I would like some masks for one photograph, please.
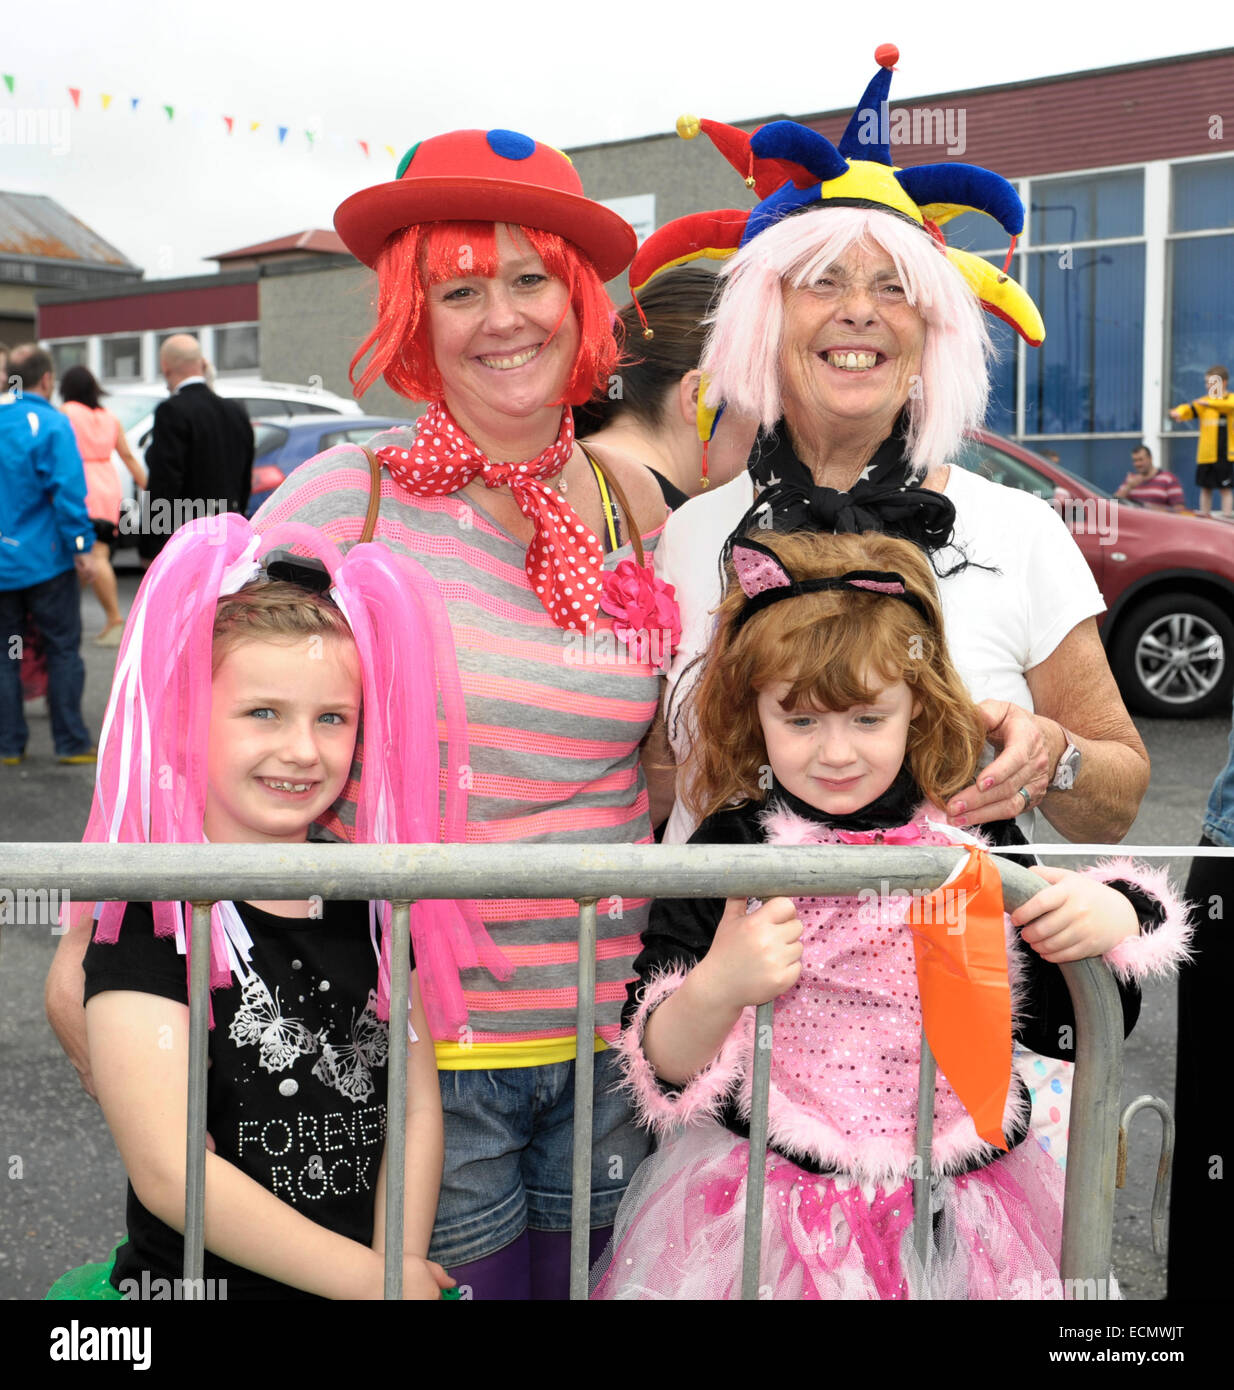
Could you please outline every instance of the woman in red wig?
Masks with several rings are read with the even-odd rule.
[[[441,586],[454,635],[469,728],[467,840],[478,843],[630,843],[651,839],[639,747],[656,711],[660,672],[674,637],[675,607],[651,571],[651,557],[667,512],[653,474],[625,458],[594,464],[574,439],[571,407],[607,392],[619,357],[605,282],[625,270],[635,250],[634,232],[617,214],[585,198],[571,163],[561,152],[512,131],[459,131],[422,142],[402,161],[395,181],[357,193],[339,208],[335,225],[351,250],[377,273],[378,322],[352,363],[358,393],[381,377],[400,395],[429,405],[414,427],[375,437],[373,463],[355,446],[337,448],[297,469],[260,512],[257,526],[306,521],[345,549],[365,535],[422,561]],[[504,982],[479,969],[464,974],[467,1025],[436,1041],[445,1115],[446,1163],[432,1252],[475,1297],[552,1298],[567,1294],[576,1035],[577,906],[569,900],[483,901],[479,912],[514,970]],[[600,902],[595,1035],[582,1046],[595,1075],[592,1243],[602,1249],[621,1197],[648,1145],[614,1091],[611,1053],[648,903],[628,897]],[[326,827],[345,839],[354,810],[344,795]]]

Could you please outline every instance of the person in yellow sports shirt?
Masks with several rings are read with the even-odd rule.
[[[1207,396],[1174,407],[1170,412],[1171,418],[1179,422],[1195,418],[1200,422],[1196,477],[1200,493],[1199,512],[1212,514],[1213,491],[1220,492],[1221,515],[1234,518],[1234,435],[1230,427],[1230,418],[1234,410],[1234,396],[1228,392],[1229,373],[1224,366],[1215,365],[1205,373]]]

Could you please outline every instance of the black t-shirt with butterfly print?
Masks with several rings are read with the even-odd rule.
[[[217,1153],[305,1216],[338,1233],[367,1245],[372,1241],[376,1183],[385,1140],[388,1030],[376,1017],[377,962],[371,940],[367,902],[325,902],[320,918],[280,918],[243,903],[235,904],[252,940],[250,979],[212,992],[214,1025],[209,1038],[208,1127]],[[150,904],[130,903],[116,945],[92,942],[85,955],[86,999],[109,990],[133,990],[187,1003],[186,964],[173,939],[155,937]],[[143,1207],[129,1184],[127,1206],[128,1242],[119,1249],[111,1282],[124,1293],[124,1280],[182,1278],[183,1237]],[[204,1277],[226,1281],[227,1299],[301,1298],[310,1296],[221,1259],[206,1250]]]

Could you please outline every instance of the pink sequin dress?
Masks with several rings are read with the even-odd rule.
[[[859,898],[807,898],[794,900],[804,931],[803,970],[796,986],[776,1000],[760,1292],[762,1297],[802,1299],[903,1299],[923,1296],[926,1279],[911,1250],[912,1174],[921,1019],[907,897],[873,893]],[[630,1087],[644,1121],[665,1136],[660,1148],[639,1169],[623,1203],[593,1297],[616,1299],[726,1299],[739,1297],[748,1142],[726,1125],[749,1120],[754,1011],[747,1009],[713,1061],[679,1092],[660,1085],[640,1046],[649,1013],[684,981],[688,970],[683,962],[647,974],[639,1005],[621,1039]],[[961,1299],[1038,1298],[1057,1292],[1063,1181],[1062,1169],[1026,1133],[1030,1100],[1023,1086],[1012,1083],[1002,1126],[1013,1146],[1005,1156],[983,1143],[950,1084],[940,1072],[934,1106],[933,1246],[928,1273],[928,1296]],[[782,809],[760,822],[771,843],[837,843],[837,833]],[[927,846],[973,842],[965,833],[926,818],[925,807],[914,821],[913,841]],[[1024,976],[1024,950],[1008,918],[1009,970],[1015,1011]],[[1141,972],[1134,962],[1110,961],[1127,979]],[[1130,877],[1099,870],[1102,878]]]

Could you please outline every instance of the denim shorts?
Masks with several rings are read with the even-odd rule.
[[[575,1061],[533,1067],[486,1070],[442,1070],[439,1074],[444,1116],[445,1169],[429,1257],[449,1268],[495,1253],[519,1237],[525,1229],[566,1232],[570,1226]],[[594,1113],[590,1224],[593,1229],[611,1225],[633,1173],[651,1148],[651,1135],[635,1123],[628,1099],[615,1089],[620,1076],[617,1058],[612,1049],[594,1054]]]

